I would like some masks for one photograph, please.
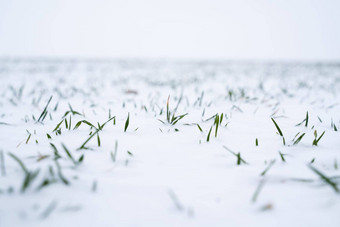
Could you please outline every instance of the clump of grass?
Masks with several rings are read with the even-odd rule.
[[[84,146],[96,135],[100,132],[99,131],[103,130],[104,126],[109,122],[114,119],[115,119],[115,116],[109,119],[101,125],[98,122],[98,128],[97,128],[92,124],[84,120],[79,123],[79,122],[75,125],[79,127],[81,123],[85,123],[92,127],[90,128],[95,128],[95,130],[93,134],[91,131],[89,138],[77,149],[79,150],[84,149],[88,149],[88,148]],[[100,146],[100,139],[98,134],[97,139],[98,146]]]
[[[272,117],[271,119],[273,122],[277,130],[279,135],[282,137],[283,141],[283,145],[287,144],[285,143],[285,139],[282,132],[280,128],[276,122]]]
[[[169,125],[174,125],[183,118],[187,115],[188,115],[188,113],[180,115],[175,116],[175,115],[178,105],[177,106],[173,112],[171,112],[169,106],[169,101],[170,97],[169,95],[167,100],[166,107],[166,119],[167,123],[171,124]],[[159,121],[161,121],[164,125],[165,123],[165,122],[159,119]]]
[[[319,138],[318,137],[316,129],[314,132],[314,137],[315,137],[312,144],[314,146],[318,146],[318,143],[321,139],[325,133],[325,131],[321,134]]]

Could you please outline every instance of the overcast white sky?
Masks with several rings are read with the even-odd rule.
[[[275,60],[340,60],[340,0],[162,0],[53,0],[0,0],[0,56],[70,56],[93,57],[152,57],[175,58],[215,58],[238,59]]]

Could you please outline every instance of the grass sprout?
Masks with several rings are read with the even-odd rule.
[[[318,143],[321,139],[325,133],[325,131],[321,134],[319,138],[318,137],[316,129],[314,132],[314,137],[315,137],[312,144],[314,146],[318,146]]]
[[[283,145],[285,145],[285,139],[282,132],[280,128],[276,122],[272,117],[271,119],[273,122],[277,130],[279,135],[282,137],[283,141]]]

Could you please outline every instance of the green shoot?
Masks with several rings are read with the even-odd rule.
[[[210,138],[210,136],[212,129],[212,125],[208,133],[206,141],[209,142]]]
[[[199,124],[197,124],[198,129],[202,132],[203,132],[203,131]]]
[[[37,121],[38,122],[43,121],[47,114],[47,110],[48,106],[49,105],[51,101],[53,96],[51,96],[48,101],[43,111],[39,117]]]
[[[293,145],[295,145],[299,143],[302,139],[304,137],[305,133],[301,134],[294,142]]]
[[[279,151],[278,151],[281,158],[282,162],[286,162],[285,158],[283,157],[287,154],[284,154]]]
[[[125,133],[129,125],[129,114],[128,112],[128,116],[126,120],[124,128],[124,131]]]
[[[285,145],[285,139],[282,132],[280,128],[276,122],[272,117],[271,119],[273,122],[280,136],[282,137],[283,141],[283,145]]]

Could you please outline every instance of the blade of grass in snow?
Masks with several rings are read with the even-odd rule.
[[[2,150],[0,150],[0,160],[1,170],[1,174],[2,176],[6,176],[6,172],[5,165],[4,155]]]
[[[52,180],[47,178],[45,179],[44,179],[42,183],[37,187],[37,191],[38,191],[50,185],[51,185],[51,184],[56,182],[56,180]]]
[[[301,134],[294,142],[293,145],[295,145],[299,143],[302,139],[304,137],[305,133]]]
[[[82,123],[86,124],[91,127],[96,128],[93,124],[85,120],[80,120],[82,121],[78,121],[73,129],[74,130],[80,127]]]
[[[101,143],[99,135],[99,133],[97,133],[97,142],[99,148],[101,144]]]
[[[52,132],[57,131],[62,123],[63,123],[64,119],[60,121]]]
[[[220,120],[219,122],[219,116],[220,115],[216,114],[215,121],[215,137],[217,137],[218,128],[219,124]]]
[[[261,176],[264,176],[275,163],[277,161],[275,160],[276,159],[272,160],[266,168],[261,174]]]
[[[97,190],[97,180],[94,180],[92,184],[92,192],[96,192]]]
[[[34,180],[38,175],[40,171],[40,169],[37,170],[32,172],[29,171],[26,175],[24,181],[22,185],[21,192],[25,192],[26,189],[31,185]]]
[[[19,165],[21,167],[25,174],[24,182],[23,182],[21,190],[23,192],[30,186],[33,181],[37,176],[39,174],[39,170],[38,170],[31,172],[27,169],[23,162],[16,156],[12,153],[9,152],[8,155],[14,159]]]
[[[280,136],[283,136],[283,134],[280,128],[276,122],[272,117],[271,119],[273,122]]]
[[[116,158],[118,147],[118,142],[116,139],[115,144],[115,152],[113,152],[115,153],[111,152],[111,158],[113,162],[116,162]]]
[[[15,155],[13,153],[9,152],[8,155],[14,159],[19,165],[27,176],[28,173],[30,172],[28,170],[22,161]]]
[[[280,128],[276,122],[272,117],[271,119],[273,122],[280,136],[282,137],[283,141],[283,145],[285,145],[285,139],[282,132]]]
[[[43,212],[40,216],[41,219],[45,219],[50,216],[52,212],[56,209],[57,205],[57,202],[56,201],[52,201],[48,206]]]
[[[242,160],[240,153],[236,153],[232,151],[232,150],[227,147],[223,145],[223,148],[230,152],[232,154],[237,157],[237,165],[240,165],[241,163],[248,164],[243,158]]]
[[[285,158],[283,157],[287,154],[284,154],[279,151],[279,152],[282,162],[286,162]]]
[[[77,165],[77,162],[73,157],[68,149],[65,145],[65,144],[62,143],[62,146],[67,155],[71,160],[74,164],[75,165]]]
[[[199,124],[197,124],[198,129],[202,132],[203,132],[203,131]]]
[[[65,185],[69,185],[69,181],[66,179],[62,173],[61,168],[57,160],[55,160],[56,168],[57,166],[57,171],[58,175],[61,180]]]
[[[40,122],[40,120],[44,121],[43,120],[42,118],[44,117],[44,114],[46,117],[48,105],[50,104],[50,100],[51,101],[53,96],[51,96],[48,101],[43,111],[37,121],[38,122]]]
[[[65,121],[65,128],[68,129],[68,122],[66,118],[65,117],[64,123]]]
[[[129,125],[129,114],[128,112],[128,116],[126,120],[124,128],[124,131],[125,133]]]
[[[175,207],[180,211],[182,211],[184,208],[182,204],[180,202],[176,194],[171,190],[169,190],[168,193],[170,197],[174,203]]]
[[[309,163],[308,167],[315,173],[326,183],[332,187],[338,194],[339,192],[339,190],[336,183],[332,181],[329,177],[326,176],[317,169],[311,165]]]
[[[208,133],[206,141],[209,142],[210,138],[210,136],[212,129],[212,125]]]
[[[61,158],[61,157],[56,147],[53,143],[50,143],[50,145],[52,148],[54,152],[54,156],[56,156],[54,158],[55,160]]]
[[[252,197],[252,202],[255,203],[259,195],[259,194],[261,191],[263,187],[265,182],[265,178],[263,178],[259,183]]]
[[[26,141],[26,143],[27,145],[31,137],[31,135],[30,133]]]

